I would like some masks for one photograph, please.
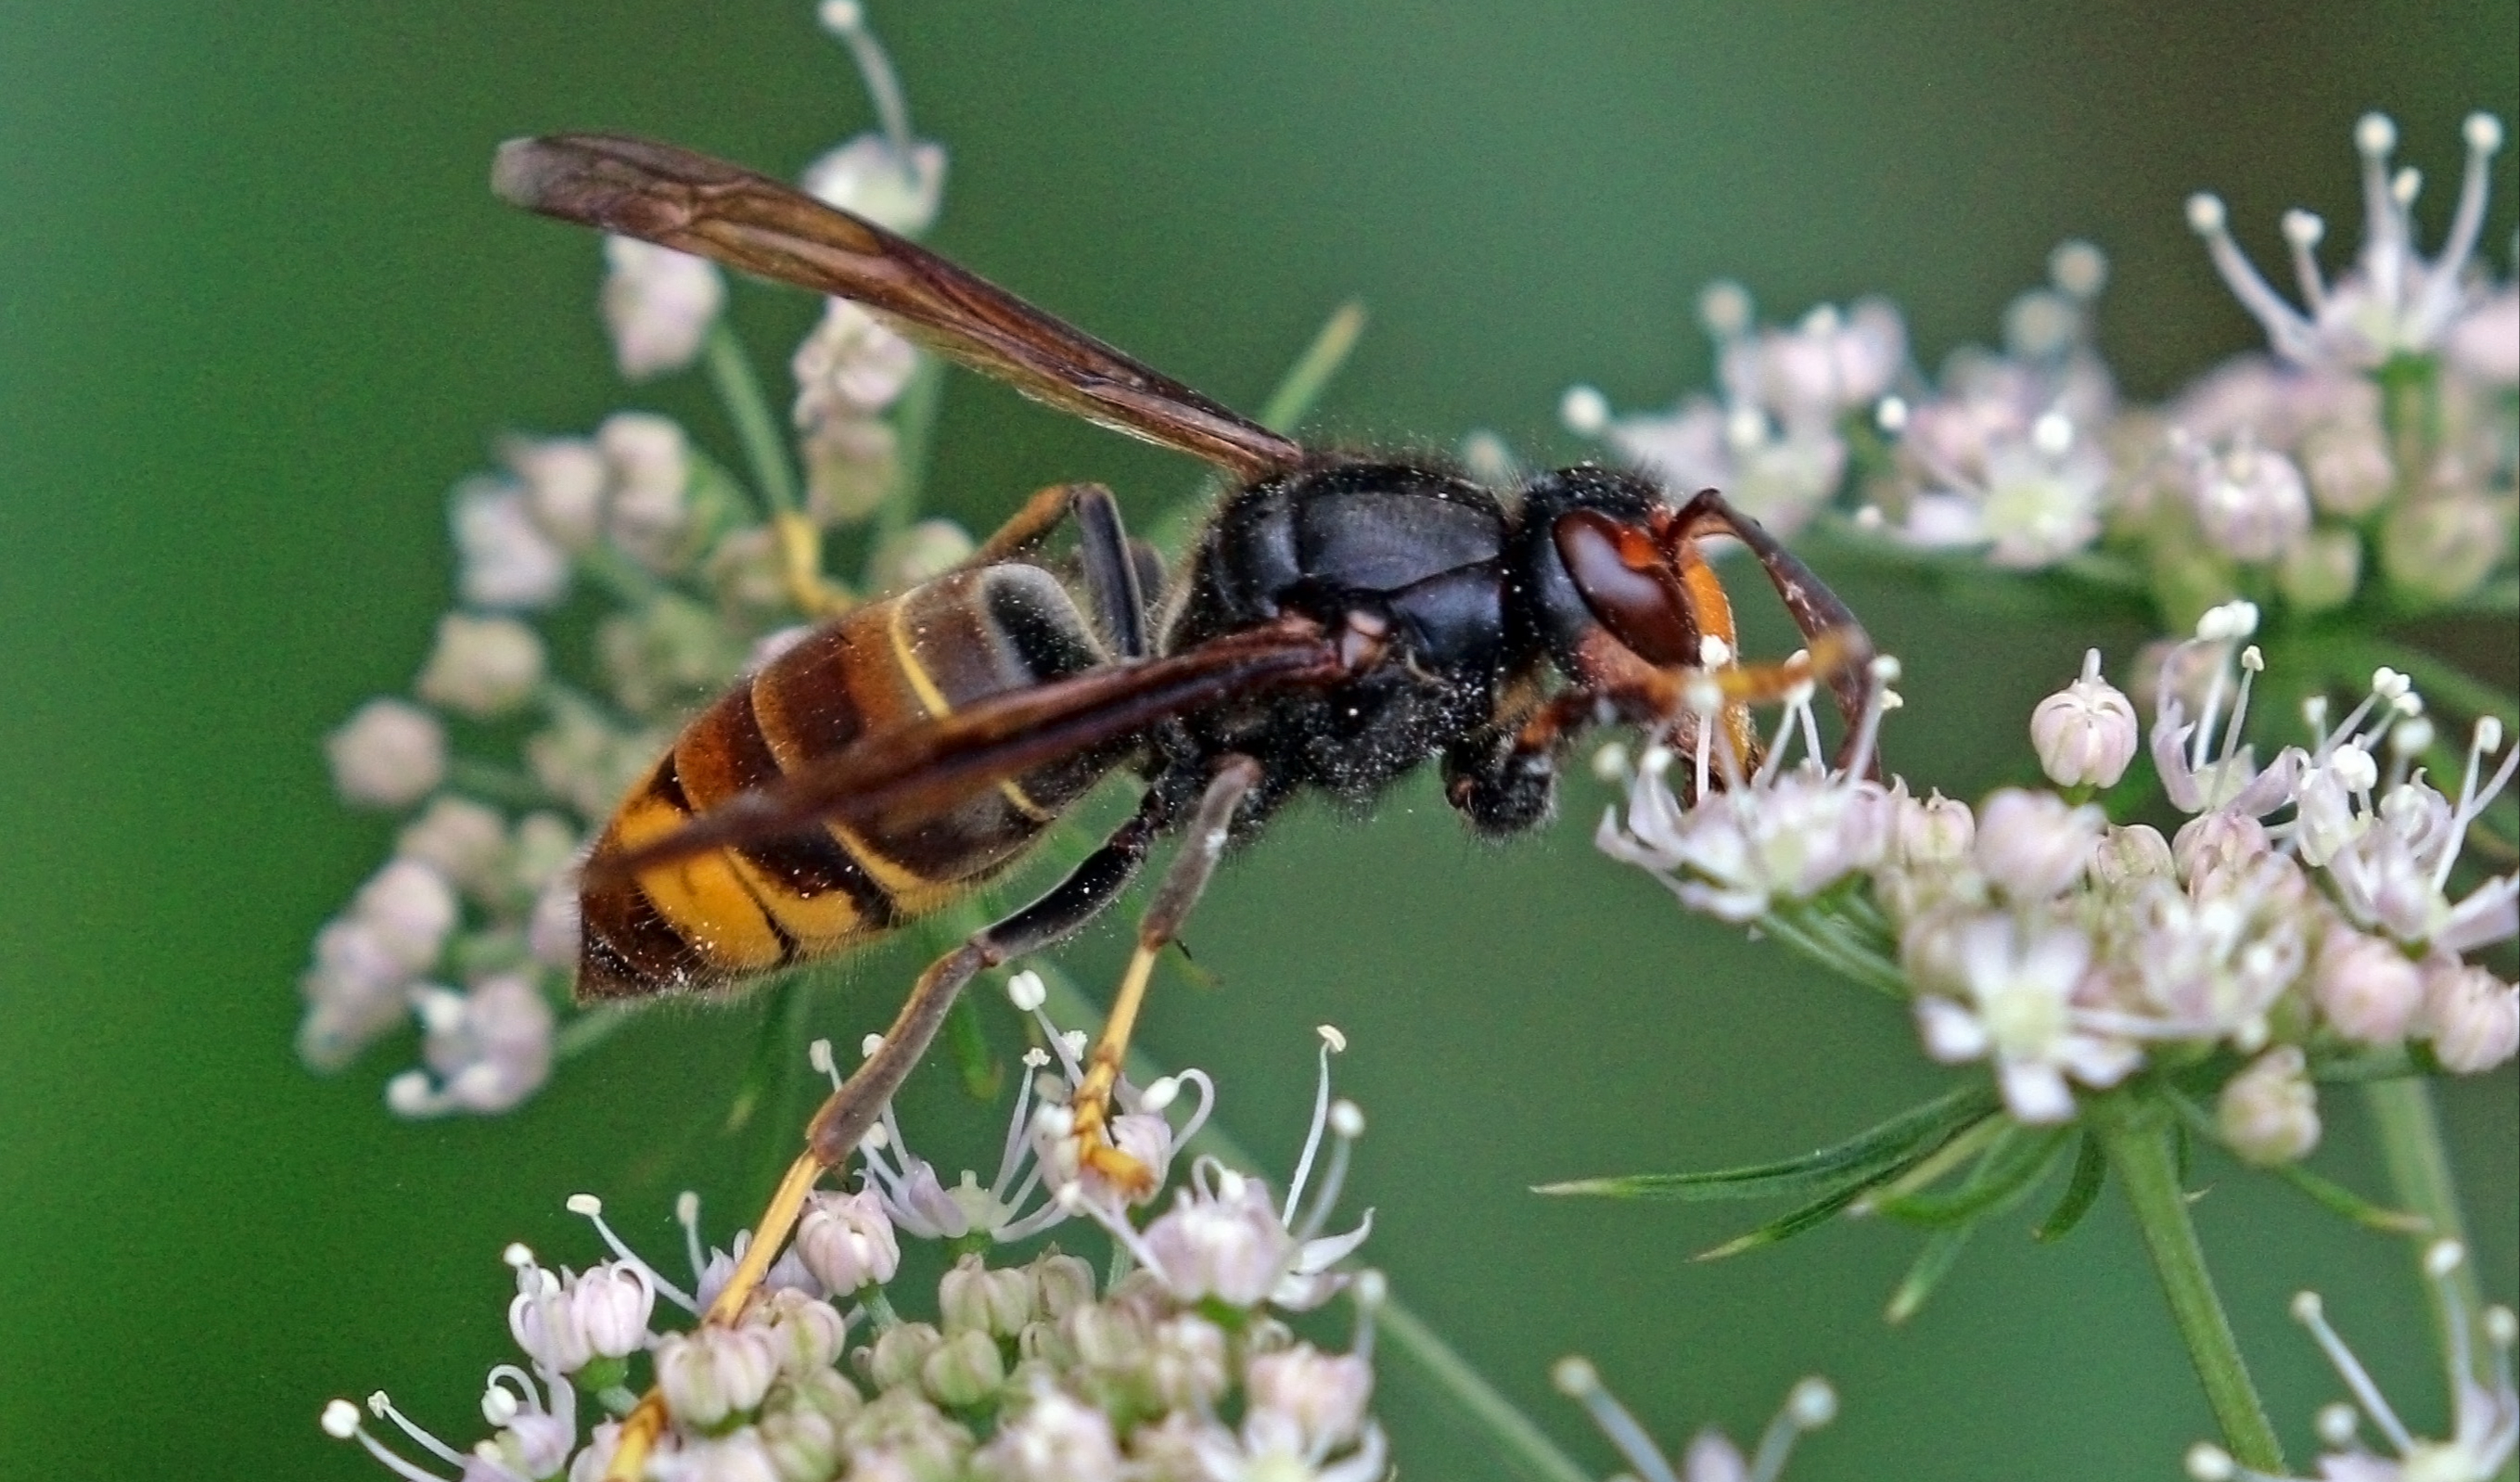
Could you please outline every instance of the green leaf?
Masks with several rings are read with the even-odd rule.
[[[1600,1177],[1537,1186],[1534,1192],[1701,1201],[1774,1197],[1812,1197],[1853,1177],[1872,1184],[1871,1175],[1888,1175],[1942,1145],[1956,1130],[1988,1114],[1996,1104],[1993,1094],[1981,1086],[1964,1086],[1901,1114],[1841,1143],[1796,1157],[1768,1163],[1702,1172]]]
[[[2024,1194],[2047,1177],[2062,1154],[2069,1132],[2061,1128],[2035,1133],[2007,1124],[1956,1190],[1941,1194],[1916,1192],[1883,1200],[1873,1206],[1881,1213],[1908,1223],[1933,1227],[1969,1225]]]
[[[1928,1240],[1894,1294],[1884,1314],[1890,1324],[1903,1324],[1913,1317],[1952,1268],[1976,1226],[1960,1225],[1937,1231]]]
[[[1697,1253],[1689,1259],[1700,1262],[1725,1259],[1784,1240],[1827,1221],[1878,1182],[1878,1178],[1899,1172],[1899,1164],[1875,1177],[1862,1177],[1769,1223],[1722,1244]]]
[[[2081,1141],[2080,1147],[2065,1192],[2048,1216],[2032,1232],[2033,1240],[2043,1243],[2051,1243],[2061,1239],[2073,1231],[2095,1204],[2105,1183],[2106,1158],[2097,1139],[2086,1132]]]

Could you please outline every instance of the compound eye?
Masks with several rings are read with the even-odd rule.
[[[1580,595],[1605,629],[1640,657],[1658,667],[1691,666],[1699,661],[1699,635],[1684,590],[1646,531],[1597,511],[1579,510],[1560,516],[1552,529],[1556,548]]]

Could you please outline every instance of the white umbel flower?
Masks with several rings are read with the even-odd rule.
[[[2043,700],[2034,710],[2030,726],[2032,743],[2048,778],[2060,786],[2111,787],[2120,780],[2138,748],[2140,728],[2132,700],[2102,677],[2099,650],[2088,650],[2080,678]]]
[[[2023,1123],[2046,1124],[2071,1120],[2075,1109],[2068,1079],[2098,1090],[2115,1085],[2141,1063],[2141,1052],[2131,1042],[2088,1028],[2074,999],[2092,960],[2092,941],[2079,927],[2068,924],[2026,925],[2009,915],[1990,915],[1964,923],[1955,934],[1956,966],[1967,993],[1967,1003],[1931,994],[1916,999],[1915,1011],[1927,1053],[1948,1063],[1992,1058],[2007,1109]]]

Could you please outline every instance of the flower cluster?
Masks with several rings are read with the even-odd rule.
[[[2223,1051],[2241,1066],[2221,1087],[2219,1126],[2228,1145],[2255,1162],[2290,1162],[2319,1135],[2310,1070],[2315,1059],[2421,1043],[2444,1069],[2474,1073],[2511,1058],[2520,1040],[2520,992],[2466,957],[2520,933],[2520,874],[2489,878],[2460,892],[2452,880],[2467,829],[2509,783],[2520,757],[2491,718],[2478,723],[2456,796],[2445,795],[2409,761],[2432,744],[2421,699],[2403,676],[2382,669],[2360,704],[2333,720],[2320,699],[2306,705],[2307,739],[2259,763],[2247,722],[2262,660],[2249,604],[2212,608],[2192,639],[2165,655],[2147,751],[2169,804],[2183,819],[2170,834],[2142,821],[2117,822],[2092,795],[2120,782],[2138,750],[2135,703],[2102,677],[2096,651],[2078,680],[2038,706],[2030,738],[2056,790],[2001,788],[1976,807],[1816,765],[1780,766],[1791,737],[1809,731],[1808,695],[1795,697],[1769,762],[1731,787],[1681,808],[1652,753],[1630,784],[1627,812],[1604,817],[1602,848],[1659,873],[1688,906],[1732,921],[1762,922],[1890,969],[1863,975],[1909,995],[1927,1053],[1944,1061],[1991,1060],[2012,1117],[2036,1125],[2073,1118],[2076,1088],[2108,1089],[2172,1046],[2176,1063]]]
[[[499,471],[464,481],[450,501],[458,605],[444,616],[408,696],[369,699],[325,743],[335,785],[344,803],[404,818],[390,860],[317,935],[302,989],[301,1057],[318,1070],[338,1069],[404,1023],[418,1024],[423,1064],[390,1080],[386,1101],[401,1115],[504,1111],[539,1087],[561,1048],[599,1033],[608,1019],[571,1015],[567,990],[578,955],[574,860],[689,713],[790,640],[834,601],[816,550],[825,535],[864,525],[886,500],[889,538],[865,538],[861,587],[880,591],[931,575],[969,554],[971,539],[949,520],[909,520],[894,428],[922,362],[909,344],[854,306],[834,301],[795,352],[793,417],[805,473],[802,496],[741,349],[720,316],[726,289],[714,265],[641,242],[608,238],[602,310],[622,375],[637,381],[704,363],[738,427],[761,429],[766,445],[747,445],[751,490],[662,415],[621,411],[583,436],[513,436],[499,448]],[[808,167],[806,187],[825,199],[908,232],[925,228],[940,204],[944,152],[910,135],[896,79],[854,5],[824,6],[824,22],[857,55],[882,122]],[[562,664],[562,634],[593,634],[581,664]]]
[[[2311,1332],[2354,1397],[2353,1403],[2337,1402],[2319,1411],[2316,1427],[2323,1448],[2318,1474],[2328,1482],[2489,1482],[2510,1462],[2520,1439],[2520,1391],[2515,1391],[2512,1355],[2520,1325],[2508,1307],[2496,1306],[2475,1314],[2452,1278],[2466,1257],[2458,1244],[2442,1240],[2426,1251],[2425,1270],[2436,1285],[2447,1331],[2444,1360],[2452,1401],[2451,1434],[2439,1440],[2415,1436],[2383,1395],[2368,1372],[2327,1322],[2317,1292],[2304,1291],[2294,1299],[2292,1313]],[[2222,1447],[2200,1442],[2186,1457],[2188,1474],[2199,1482],[2284,1482],[2280,1477],[2240,1465]],[[2365,1422],[2376,1430],[2392,1454],[2384,1456],[2365,1445],[2362,1433]],[[2482,1370],[2475,1364],[2474,1341],[2481,1331],[2490,1355]]]
[[[1075,1077],[1019,1092],[1000,1189],[944,1191],[927,1164],[900,1146],[897,1119],[874,1136],[858,1190],[814,1194],[793,1242],[733,1325],[658,1323],[659,1312],[698,1316],[721,1290],[749,1239],[703,1252],[696,1197],[681,1200],[690,1285],[676,1283],[618,1238],[592,1195],[570,1199],[614,1254],[583,1271],[547,1269],[522,1245],[507,1252],[517,1280],[508,1326],[526,1363],[491,1369],[481,1410],[493,1433],[466,1453],[438,1438],[376,1394],[367,1409],[425,1458],[403,1456],[345,1399],[325,1409],[325,1429],[361,1444],[400,1477],[472,1482],[595,1481],[612,1466],[638,1368],[651,1374],[668,1420],[642,1472],[662,1482],[786,1482],[914,1477],[941,1482],[1377,1482],[1387,1471],[1387,1441],[1370,1410],[1378,1273],[1332,1271],[1366,1234],[1323,1236],[1362,1117],[1328,1093],[1327,1030],[1322,1084],[1305,1154],[1281,1204],[1259,1178],[1202,1157],[1164,1211],[1139,1225],[1125,1204],[1046,1152],[1067,1132],[1058,1116]],[[990,1241],[1029,1237],[1072,1216],[1102,1227],[1115,1247],[1108,1277],[1054,1245],[1017,1264],[991,1264]],[[904,1319],[903,1239],[936,1239],[960,1255],[935,1286],[931,1319]],[[1356,1299],[1355,1334],[1343,1352],[1295,1337],[1280,1315],[1319,1306],[1343,1289]],[[1192,1130],[1208,1100],[1203,1076],[1198,1115],[1177,1129],[1163,1118],[1164,1081],[1128,1094],[1133,1146],[1168,1150]],[[1015,1202],[1044,1185],[1048,1195],[1022,1224],[988,1214]],[[1327,1136],[1331,1150],[1317,1189],[1306,1189]]]
[[[2364,243],[2351,270],[2330,283],[2315,256],[2324,225],[2305,210],[2282,221],[2304,303],[2292,305],[2261,277],[2231,237],[2220,199],[2198,194],[2187,208],[2218,271],[2266,330],[2272,354],[2243,356],[2213,370],[2157,409],[2123,405],[2092,335],[2107,262],[2093,246],[2070,241],[2052,255],[2049,284],[2016,297],[2004,316],[2002,351],[1963,348],[1932,378],[1911,366],[1897,310],[1878,300],[1814,310],[1792,330],[1754,327],[1747,293],[1728,282],[1707,290],[1700,311],[1717,346],[1718,394],[1690,396],[1674,413],[1619,416],[1589,386],[1568,392],[1560,419],[1685,487],[1719,486],[1773,528],[1790,534],[1834,506],[1856,528],[1920,551],[1966,550],[2009,570],[2058,567],[2096,551],[2139,571],[2173,631],[2236,591],[2282,604],[2287,615],[2332,611],[2377,592],[2386,611],[2508,605],[2520,455],[2520,285],[2484,276],[2476,252],[2501,122],[2480,112],[2465,123],[2466,163],[2448,240],[2429,260],[2415,249],[2416,170],[2390,171],[2396,129],[2377,114],[2357,127],[2365,200]]]

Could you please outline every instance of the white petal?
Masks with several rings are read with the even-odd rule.
[[[2011,1061],[2001,1065],[2000,1076],[2002,1093],[2009,1110],[2018,1121],[2028,1124],[2053,1124],[2072,1120],[2075,1104],[2063,1075],[2055,1065],[2043,1061]]]
[[[1977,1017],[1952,1000],[1926,996],[1915,1001],[1915,1012],[1920,1034],[1929,1055],[1949,1064],[1980,1058],[1987,1053],[1990,1041],[1986,1028]]]

